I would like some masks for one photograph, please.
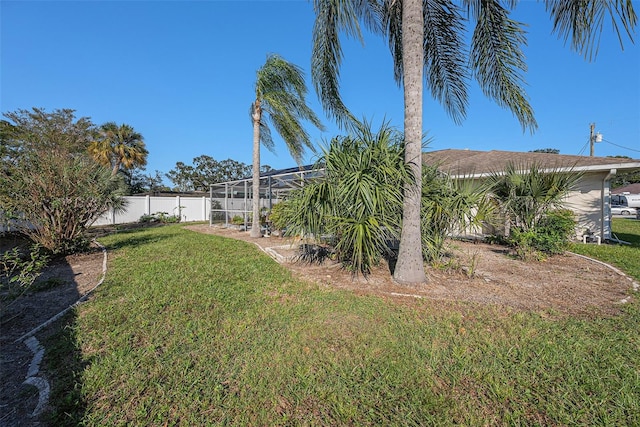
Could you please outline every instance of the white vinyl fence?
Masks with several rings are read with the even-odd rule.
[[[149,196],[125,196],[126,206],[124,212],[107,212],[98,218],[92,225],[97,226],[131,223],[138,222],[143,215],[150,215],[158,213],[164,213],[169,216],[175,215],[180,217],[181,222],[211,221],[211,200],[213,200],[213,221],[230,222],[234,216],[243,216],[247,221],[251,211],[251,198],[235,198],[231,197],[225,198],[194,197],[174,196],[167,197]],[[0,210],[0,232],[16,229],[7,225],[7,221],[2,219],[2,213]],[[260,200],[261,207],[268,207],[268,200]]]
[[[97,226],[138,222],[142,216],[163,213],[170,216],[174,215],[180,217],[181,222],[204,221],[209,221],[210,203],[210,199],[206,197],[183,197],[179,196],[171,197],[139,196],[126,196],[125,198],[127,204],[124,212],[118,212],[110,211],[99,217],[93,225]]]

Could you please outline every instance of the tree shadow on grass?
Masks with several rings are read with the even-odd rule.
[[[0,393],[0,404],[2,409],[0,417],[0,425],[7,427],[77,425],[77,423],[58,420],[51,422],[47,421],[49,414],[58,412],[57,406],[67,401],[68,391],[74,391],[73,387],[63,392],[64,384],[58,377],[78,378],[82,368],[71,360],[81,361],[81,352],[73,342],[69,340],[69,334],[74,334],[75,310],[69,310],[66,315],[52,322],[49,321],[76,302],[81,296],[78,276],[84,273],[75,272],[67,260],[63,258],[53,262],[43,270],[42,275],[22,294],[11,300],[3,300],[0,315],[1,328],[0,343],[2,348],[0,381],[2,385]],[[84,405],[80,399],[73,398],[77,410],[73,413],[80,414],[84,413]],[[64,346],[64,357],[59,353],[52,353],[52,344],[57,347]],[[48,368],[50,364],[59,366],[53,376]]]

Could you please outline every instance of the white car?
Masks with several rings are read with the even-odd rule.
[[[611,214],[614,215],[636,215],[637,213],[636,209],[637,208],[620,205],[611,205]]]

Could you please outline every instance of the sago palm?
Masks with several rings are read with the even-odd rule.
[[[100,163],[111,168],[112,175],[115,176],[121,168],[126,169],[131,169],[145,166],[148,154],[142,135],[134,130],[130,125],[122,124],[119,126],[114,122],[107,122],[100,127],[97,139],[90,144],[89,151],[93,158]]]
[[[272,54],[267,57],[265,64],[258,70],[255,85],[255,99],[251,106],[251,115],[253,126],[253,223],[251,231],[251,237],[261,237],[261,233],[259,221],[260,208],[259,204],[260,196],[259,190],[260,176],[260,143],[264,144],[268,149],[273,150],[274,145],[269,124],[273,126],[283,139],[295,161],[300,164],[306,147],[314,150],[309,135],[301,124],[304,120],[308,121],[319,129],[324,130],[323,126],[317,116],[306,103],[307,88],[302,70],[294,64],[288,62],[278,55]]]
[[[421,256],[420,223],[421,156],[423,77],[432,96],[440,102],[457,124],[465,117],[468,100],[468,80],[473,75],[485,94],[512,111],[525,129],[535,130],[537,125],[525,92],[522,74],[527,70],[522,48],[526,43],[524,24],[511,19],[510,13],[519,3],[515,0],[508,1],[492,0],[479,1],[463,0],[313,0],[316,17],[313,32],[312,74],[314,85],[325,109],[344,126],[353,121],[353,116],[341,99],[339,91],[339,71],[343,57],[340,41],[341,32],[362,40],[360,24],[387,39],[392,54],[396,81],[404,87],[404,105],[405,162],[410,165],[415,179],[405,188],[402,233],[399,257],[393,277],[399,283],[426,282]],[[609,16],[618,35],[624,30],[630,37],[638,21],[630,0],[544,0],[546,7],[554,23],[554,31],[571,42],[571,47],[591,59],[595,54],[605,18]],[[470,46],[465,47],[467,24],[472,24]]]

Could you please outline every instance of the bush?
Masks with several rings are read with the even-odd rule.
[[[399,238],[402,208],[402,192],[405,183],[410,182],[411,176],[405,161],[401,135],[384,123],[376,134],[365,124],[348,136],[335,137],[324,148],[316,166],[325,168],[325,176],[317,180],[308,180],[302,189],[291,192],[287,200],[288,204],[280,208],[283,212],[276,212],[276,221],[287,226],[288,233],[296,234],[312,240],[309,244],[320,244],[322,236],[331,236],[333,253],[346,269],[356,274],[368,275],[372,267],[378,263],[382,257],[391,254],[387,242]]]
[[[471,226],[479,226],[492,212],[492,206],[488,201],[486,195],[486,187],[475,184],[471,179],[462,179],[454,180],[446,174],[440,173],[435,165],[429,165],[422,168],[423,181],[421,203],[421,225],[423,257],[426,261],[433,263],[438,262],[445,252],[445,243],[447,238],[453,234],[462,232]]]
[[[142,215],[138,221],[138,222],[143,223],[160,223],[164,224],[175,223],[179,223],[181,218],[177,215],[170,215],[166,212],[157,212],[155,213]]]
[[[16,287],[23,290],[32,285],[40,274],[43,268],[47,265],[49,258],[40,244],[34,244],[29,247],[27,251],[23,251],[16,247],[0,254],[0,291],[9,290],[10,292]]]
[[[286,200],[278,203],[273,206],[269,214],[268,219],[272,226],[273,230],[277,230],[281,231],[286,229],[288,225],[293,219],[293,202]]]
[[[67,254],[86,248],[87,240],[84,236],[87,228],[102,214],[112,208],[117,211],[123,207],[123,181],[118,177],[113,177],[110,170],[100,165],[88,156],[86,146],[94,136],[94,125],[87,119],[75,120],[72,110],[57,110],[52,114],[35,108],[32,112],[22,110],[4,115],[14,122],[2,137],[20,148],[10,153],[0,169],[0,204],[6,212],[19,213],[19,220],[15,224],[16,229],[54,254]]]
[[[512,233],[508,240],[510,244],[514,247],[519,258],[524,259],[536,258],[537,259],[542,259],[548,255],[559,254],[563,253],[569,246],[571,237],[574,233],[576,223],[574,217],[573,212],[569,210],[556,210],[548,213],[539,221],[537,227],[525,231],[520,228],[511,229]]]

